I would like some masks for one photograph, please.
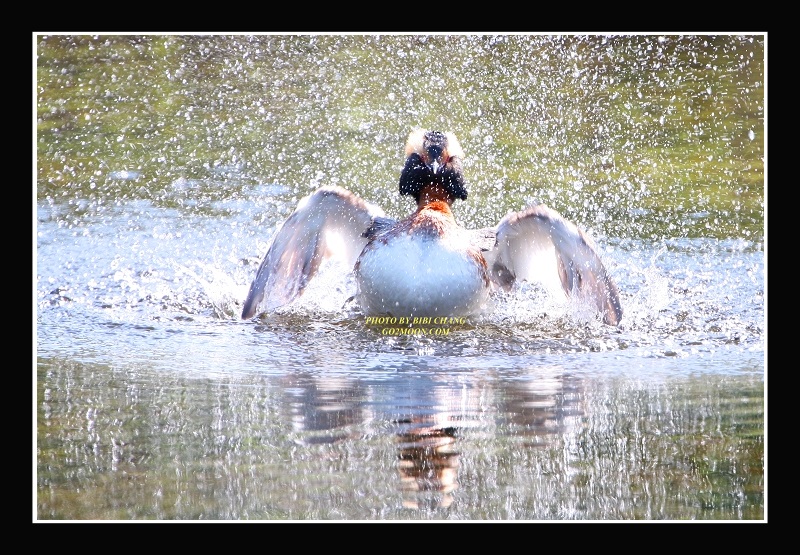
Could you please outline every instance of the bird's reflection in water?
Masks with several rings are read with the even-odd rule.
[[[499,417],[498,423],[505,432],[518,438],[523,446],[541,448],[549,446],[553,441],[579,429],[584,415],[584,382],[578,377],[562,373],[557,369],[540,368],[529,379],[511,381],[504,386],[498,399]]]
[[[399,472],[404,506],[410,508],[420,508],[420,502],[425,499],[430,503],[427,508],[448,507],[453,501],[452,493],[458,487],[457,476],[459,461],[459,453],[456,449],[456,427],[444,427],[426,426],[415,423],[397,435],[398,453],[397,467]]]
[[[385,382],[369,384],[341,377],[300,375],[294,374],[284,382],[288,414],[297,441],[305,445],[331,444],[362,439],[366,431],[385,430],[380,423],[392,423],[399,488],[405,508],[428,510],[449,507],[458,498],[460,469],[465,452],[472,452],[486,429],[515,439],[509,444],[522,451],[546,447],[580,430],[584,416],[584,384],[580,377],[564,373],[560,367],[535,367],[512,379],[477,379],[468,383],[452,383],[440,376],[403,377],[391,387]],[[394,395],[384,396],[385,391],[392,391]]]
[[[361,425],[367,417],[364,410],[364,402],[365,392],[355,382],[339,378],[318,378],[306,376],[295,376],[295,382],[287,391],[291,394],[290,418],[294,431],[301,432],[302,442],[306,444],[317,444],[334,443],[351,437],[349,431],[353,426]]]

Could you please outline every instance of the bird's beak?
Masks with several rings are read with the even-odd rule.
[[[443,167],[439,162],[438,160],[433,160],[430,165],[433,173],[435,175],[437,175],[442,167]]]

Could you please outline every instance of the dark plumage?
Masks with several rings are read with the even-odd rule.
[[[405,149],[406,161],[400,177],[399,190],[402,195],[411,195],[418,203],[423,186],[440,186],[454,199],[467,200],[467,191],[461,165],[463,154],[460,144],[452,133],[447,134],[436,131],[426,132],[422,130],[415,130],[409,137]]]

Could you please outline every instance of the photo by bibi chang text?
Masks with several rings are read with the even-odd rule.
[[[406,335],[437,336],[445,336],[450,334],[454,326],[460,326],[467,323],[467,319],[463,317],[440,316],[432,317],[405,317],[383,316],[370,316],[365,318],[365,325],[370,326],[375,326],[381,335],[396,336]]]

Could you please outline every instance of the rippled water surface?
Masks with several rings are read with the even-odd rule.
[[[34,294],[35,368],[35,519],[46,520],[408,520],[765,520],[766,259],[765,254],[765,36],[366,36],[63,36],[34,35],[37,101]],[[555,300],[530,285],[497,299],[490,314],[429,328],[426,335],[393,336],[390,325],[370,323],[351,301],[354,286],[344,267],[326,265],[297,304],[246,322],[238,318],[250,282],[272,236],[302,197],[324,183],[345,186],[398,218],[411,209],[396,191],[406,134],[416,126],[455,131],[465,149],[469,199],[454,206],[455,217],[466,227],[485,227],[534,200],[543,200],[593,235],[620,290],[625,313],[620,327],[605,326],[583,306]]]

